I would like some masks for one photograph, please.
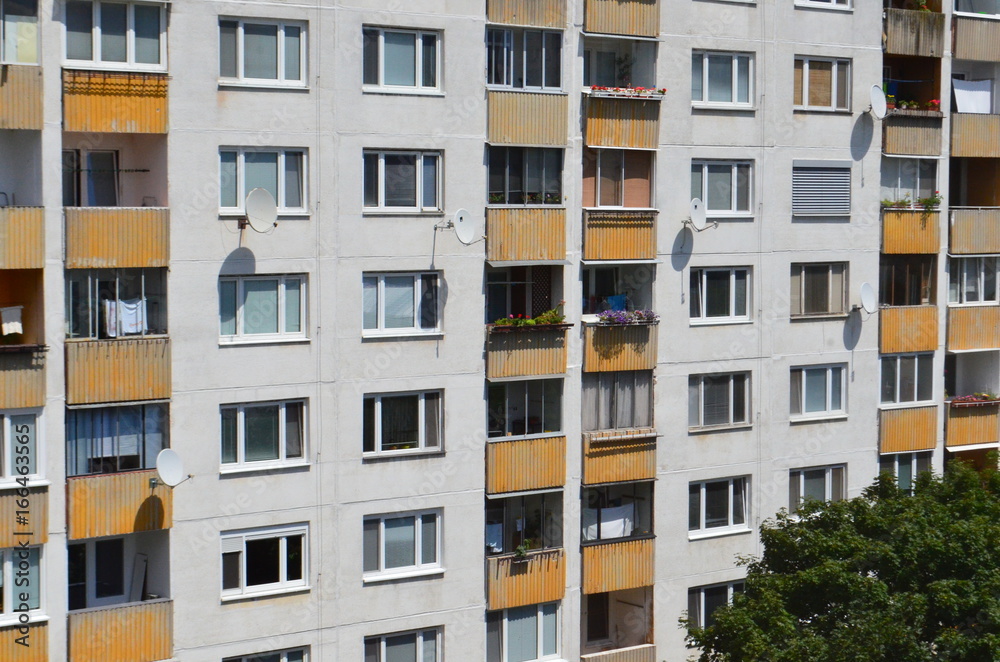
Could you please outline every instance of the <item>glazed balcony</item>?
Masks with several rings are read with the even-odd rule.
[[[531,326],[487,326],[486,355],[486,378],[497,378],[561,374],[566,372],[567,358],[567,330],[573,325],[567,324]]]
[[[41,622],[27,625],[27,641],[30,645],[26,646],[15,643],[15,639],[25,636],[25,634],[18,631],[20,627],[16,626],[0,628],[0,657],[7,662],[49,662],[48,647],[48,632],[47,623]]]
[[[928,156],[937,156],[941,155],[942,133],[942,114],[938,111],[906,110],[904,111],[894,111],[883,123],[883,153],[889,155]]]
[[[530,551],[523,559],[513,555],[495,556],[486,558],[487,592],[487,610],[511,608],[559,600],[564,597],[566,582],[566,564],[564,549]]]
[[[605,96],[600,92],[593,92],[585,98],[585,123],[584,138],[586,146],[644,149],[657,149],[659,141],[660,95],[630,96],[623,98]]]
[[[948,324],[947,347],[948,351],[958,351],[1000,349],[1000,306],[953,306],[948,308]]]
[[[147,133],[162,134],[168,132],[168,75],[159,73],[119,72],[72,70],[65,69],[63,73],[63,130],[73,132],[126,133]]]
[[[600,593],[654,585],[654,538],[615,541],[588,545],[582,548],[582,591],[586,594]]]
[[[510,261],[557,261],[566,259],[566,208],[515,207],[492,207],[486,209],[486,259],[491,262]]]
[[[620,325],[591,324],[584,327],[584,372],[594,372],[640,370],[649,370],[655,368],[657,357],[657,323],[650,324]]]
[[[953,15],[953,58],[967,60],[994,62],[1000,62],[1000,22],[987,18]]]
[[[938,347],[938,309],[936,305],[921,305],[917,306],[883,306],[879,312],[879,351],[884,354],[909,353],[935,351]]]
[[[518,439],[508,441],[501,437],[494,441],[488,442],[486,448],[486,491],[490,494],[498,494],[528,490],[535,490],[562,486],[566,479],[566,436],[542,438]]]
[[[4,64],[0,77],[0,129],[41,130],[43,126],[43,103],[42,68],[38,66]]]
[[[930,406],[888,409],[879,410],[879,448],[881,453],[893,453],[913,451],[932,450],[936,447],[938,425],[937,405]]]
[[[171,393],[171,350],[169,338],[164,337],[78,341],[69,339],[66,343],[66,404],[92,404],[114,402],[127,402],[169,398]]]
[[[887,208],[882,210],[882,254],[937,254],[940,249],[940,212],[936,210]]]
[[[44,249],[44,209],[40,207],[0,207],[0,269],[43,269],[45,260]]]
[[[565,27],[566,19],[566,0],[487,0],[487,22],[492,23],[509,24],[523,26],[561,28]]]
[[[593,34],[609,34],[633,36],[657,37],[659,33],[660,19],[660,0],[584,0],[584,31]]]
[[[507,144],[543,146],[565,146],[568,140],[568,96],[564,94],[489,90],[487,94],[488,118],[487,141],[493,145]]]
[[[165,267],[169,265],[169,209],[160,207],[65,207],[66,256],[66,268],[104,268]]]
[[[173,658],[173,601],[168,598],[141,602],[80,610],[68,613],[68,658],[70,662],[153,662]]]
[[[949,253],[953,255],[974,254],[989,254],[1000,253],[1000,207],[951,208],[951,222],[949,230]]]
[[[657,658],[656,653],[656,646],[652,644],[641,645],[607,651],[598,653],[582,655],[580,657],[581,662],[656,662]]]
[[[962,403],[948,402],[945,433],[946,447],[950,448],[986,444],[992,444],[1000,442],[1000,401],[988,401],[984,402],[966,402]]]
[[[48,521],[48,489],[44,487],[31,487],[26,498],[18,494],[18,489],[13,488],[0,490],[0,517],[12,524],[0,530],[0,548],[15,548],[23,541],[25,545],[37,545],[47,543]],[[27,525],[16,524],[17,511],[28,510],[29,518]],[[24,498],[29,499],[26,507],[23,502]],[[33,535],[25,535],[29,532]]]
[[[157,475],[155,470],[143,470],[118,473],[71,477],[67,479],[67,538],[74,540],[168,529],[172,527],[172,489],[160,481],[154,487],[151,482]]]
[[[1000,158],[1000,114],[955,113],[951,117],[951,157],[969,157]]]
[[[656,432],[654,428],[638,428],[627,430],[615,430],[583,433],[583,483],[592,485],[606,483],[654,479],[656,474]]]
[[[631,210],[627,209],[604,210],[593,209],[584,211],[583,246],[583,260],[655,260],[657,247],[656,232],[657,211],[648,209]]]
[[[933,57],[940,58],[944,55],[945,16],[940,10],[940,1],[931,0],[930,4],[937,4],[937,9],[932,11],[920,11],[912,9],[885,8],[885,31],[886,35],[885,50],[886,54]]]

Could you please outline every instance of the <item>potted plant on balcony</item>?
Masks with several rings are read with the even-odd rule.
[[[533,318],[529,315],[519,314],[512,314],[497,320],[488,326],[489,332],[509,332],[525,330],[569,329],[573,324],[565,322],[565,316],[562,311],[565,301],[560,301],[555,308],[543,312]]]
[[[924,198],[918,198],[916,203],[926,211],[936,210],[942,202],[942,198],[940,191],[936,191],[931,195]]]
[[[886,104],[887,110],[891,110],[896,109],[897,103],[895,95],[887,94],[886,97]]]
[[[927,110],[934,112],[940,112],[940,100],[936,99],[932,99],[925,104]]]
[[[885,209],[908,209],[912,208],[912,202],[909,197],[908,193],[901,198],[893,200],[894,199],[881,199],[881,207]]]
[[[624,310],[605,310],[597,314],[598,322],[602,325],[614,326],[627,325],[650,325],[658,322],[659,315],[652,311],[647,309],[630,311]]]
[[[660,88],[632,87],[628,86],[620,87],[614,87],[593,85],[590,89],[590,96],[594,97],[613,98],[659,99],[663,97],[667,90],[666,88]]]
[[[1000,403],[1000,396],[992,393],[984,392],[975,392],[977,393],[953,397],[950,401],[950,406],[975,406]]]

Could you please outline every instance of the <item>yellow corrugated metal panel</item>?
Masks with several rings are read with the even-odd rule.
[[[585,145],[592,146],[657,149],[659,141],[660,100],[629,98],[605,98],[588,96],[586,100],[585,131]]]
[[[920,306],[881,307],[879,314],[880,352],[886,354],[933,351],[938,348],[938,308],[934,305],[924,305]]]
[[[163,483],[158,483],[156,487],[150,487],[150,479],[157,477],[155,469],[92,476],[72,477],[67,480],[67,537],[74,540],[172,528],[172,489]]]
[[[585,326],[584,371],[589,372],[636,370],[647,370],[655,368],[657,357],[657,335],[658,327],[655,323],[645,325],[589,325]]]
[[[599,33],[656,37],[659,33],[660,11],[660,0],[585,0],[584,30],[589,33]]]
[[[42,544],[47,542],[48,520],[48,489],[43,487],[28,488],[28,497],[19,496],[17,489],[12,489],[0,491],[0,521],[10,523],[5,527],[0,527],[0,548],[8,548],[17,546],[22,543],[26,545]],[[25,524],[18,523],[16,511],[27,511]],[[23,501],[26,497],[28,501],[26,508]]]
[[[591,594],[635,588],[652,585],[654,581],[654,539],[643,539],[641,540],[629,540],[584,546],[582,562],[583,569],[582,590],[584,594]]]
[[[975,208],[973,209],[955,209],[951,211],[951,216],[949,250],[950,254],[981,254],[1000,253],[1000,208]]]
[[[883,153],[899,155],[930,156],[937,156],[941,154],[942,122],[941,118],[931,117],[892,116],[883,123],[884,130]]]
[[[584,211],[584,222],[583,256],[585,260],[609,260],[656,259],[656,223],[658,211],[652,210],[632,211],[626,210],[613,211]]]
[[[942,57],[944,50],[944,35],[945,17],[943,13],[902,9],[888,8],[886,12],[886,53],[896,55],[909,55],[931,57]]]
[[[946,427],[945,432],[946,447],[992,443],[1000,442],[1000,406],[996,402],[986,404],[950,404],[947,409]]]
[[[38,66],[12,65],[3,65],[0,69],[0,129],[42,130],[43,126],[43,101],[42,68]]]
[[[568,140],[568,95],[562,94],[528,92],[489,91],[487,95],[488,103],[488,143],[495,144],[536,145],[566,146]]]
[[[910,451],[931,450],[936,446],[937,434],[937,406],[920,407],[880,410],[879,415],[880,452],[889,453]]]
[[[31,408],[44,406],[46,402],[45,371],[45,354],[41,351],[17,353],[0,353],[0,409]]]
[[[586,655],[580,657],[581,662],[656,662],[656,647],[652,644],[641,645]]]
[[[602,432],[584,433],[583,438],[584,453],[583,470],[583,483],[588,484],[595,484],[650,479],[656,478],[656,431],[651,428]]]
[[[67,404],[89,404],[169,398],[171,393],[171,355],[169,338],[154,338],[109,340],[105,341],[66,341],[66,394]]]
[[[958,157],[978,157],[993,158],[1000,157],[1000,114],[982,114],[956,113],[951,116],[951,156]]]
[[[488,208],[486,212],[487,260],[494,261],[561,260],[566,259],[566,208]]]
[[[887,209],[882,211],[882,254],[938,254],[940,247],[940,212],[925,210],[897,210]]]
[[[83,610],[68,613],[68,662],[153,662],[170,659],[173,654],[173,600],[165,599]]]
[[[48,649],[48,636],[47,623],[28,624],[27,640],[28,646],[18,644],[15,640],[24,636],[16,627],[0,628],[0,658],[6,662],[49,662]]]
[[[563,28],[566,23],[566,0],[487,0],[487,21],[491,23],[500,23],[529,26]]]
[[[486,453],[486,493],[494,494],[562,486],[566,479],[566,436],[545,438],[525,439],[510,441],[492,441],[487,444]]]
[[[66,234],[66,268],[109,268],[164,267],[169,265],[169,209],[148,207],[135,208],[113,207],[66,207],[65,212]]]
[[[486,566],[487,580],[487,609],[495,610],[561,600],[565,595],[566,578],[565,555],[562,549],[545,551],[531,552],[525,559],[519,559],[509,556],[487,558]]]
[[[63,130],[78,132],[149,133],[166,133],[168,129],[168,104],[167,100],[168,80],[167,74],[70,70],[63,70]]]
[[[1000,306],[957,306],[948,308],[948,326],[947,349],[951,351],[994,349],[1000,348]]]
[[[995,62],[1000,62],[1000,23],[994,20],[960,16],[953,16],[954,37],[953,46],[953,58]]]
[[[566,373],[567,356],[566,329],[562,328],[508,327],[487,327],[486,374],[488,378],[493,378],[559,374]]]
[[[44,209],[40,207],[0,207],[0,269],[44,269]]]

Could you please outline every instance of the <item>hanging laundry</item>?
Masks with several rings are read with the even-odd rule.
[[[147,332],[146,319],[146,300],[141,298],[118,301],[118,308],[120,319],[121,329],[121,335],[135,335]]]
[[[102,300],[103,308],[103,313],[105,330],[107,337],[118,337],[118,331],[117,310],[116,301],[109,299]]]
[[[992,106],[992,80],[966,80],[952,79],[957,109],[957,113],[990,114]]]
[[[13,306],[0,308],[0,329],[3,335],[22,334],[23,330],[21,316],[23,306]]]

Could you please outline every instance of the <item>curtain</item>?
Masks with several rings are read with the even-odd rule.
[[[384,281],[384,328],[414,328],[414,280],[412,276],[385,276]]]
[[[302,403],[289,403],[284,406],[285,412],[285,458],[299,458],[303,456],[303,452],[304,408]]]
[[[117,181],[118,177],[117,162],[117,153],[111,151],[87,152],[87,182],[88,186],[87,195],[87,206],[113,207],[118,205]]]
[[[790,374],[790,414],[797,415],[803,413],[803,400],[802,396],[803,370],[799,369],[793,369]]]
[[[244,35],[244,77],[249,78],[276,80],[278,76],[277,63],[277,51],[278,27],[274,25],[245,23],[243,27]]]
[[[538,647],[537,608],[536,605],[507,609],[507,651],[506,662],[526,662],[538,659]]]
[[[384,154],[384,194],[386,207],[417,207],[416,186],[416,156],[412,154]]]
[[[407,447],[416,447],[419,441],[418,416],[419,396],[416,395],[381,397],[381,421],[382,429],[381,450],[397,450]]]
[[[286,152],[284,156],[284,200],[280,202],[282,207],[291,208],[303,208],[304,200],[303,190],[304,186],[303,152]]]
[[[730,378],[727,374],[720,376],[703,376],[703,425],[718,425],[731,423],[730,414]]]
[[[38,11],[37,0],[6,0],[2,3],[3,9],[3,15],[0,19],[0,27],[3,31],[2,39],[4,47],[1,59],[5,62],[12,63],[34,64],[38,62]]]
[[[436,392],[424,393],[425,446],[430,447],[437,447],[440,445],[441,424],[441,407],[440,402],[441,398],[441,394]]]
[[[815,60],[810,60],[808,66],[808,106],[827,107],[832,106],[833,63],[829,61]]]
[[[415,517],[388,518],[383,521],[384,531],[384,568],[388,569],[416,565],[415,550]]]
[[[956,104],[956,111],[962,113],[989,114],[992,109],[992,81],[988,79],[984,80],[965,80],[953,79],[952,83]]]
[[[615,402],[614,419],[609,427],[616,428],[632,427],[636,406],[634,373],[617,373],[615,383]]]

